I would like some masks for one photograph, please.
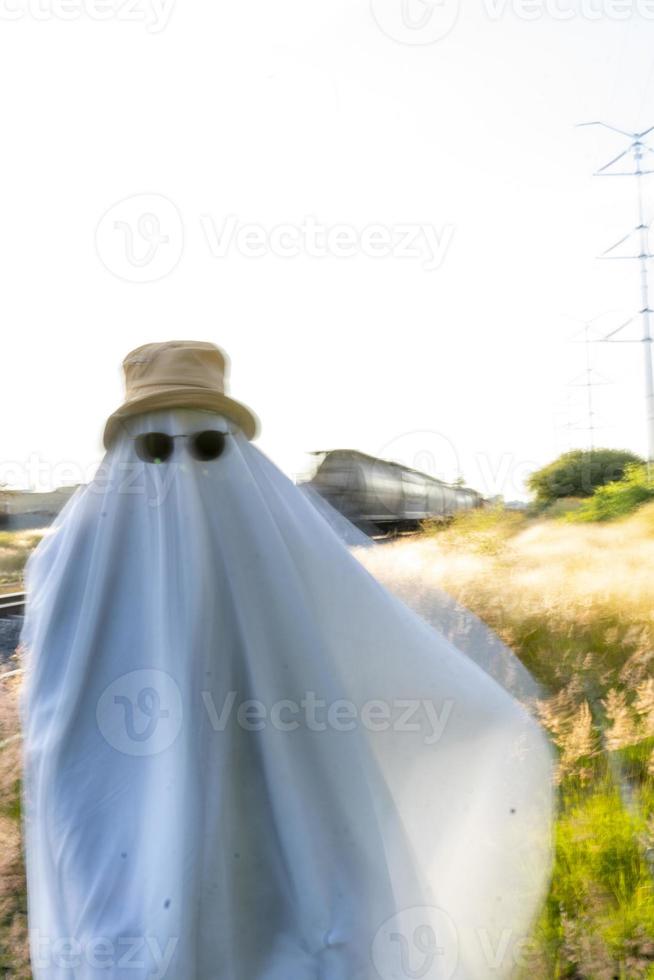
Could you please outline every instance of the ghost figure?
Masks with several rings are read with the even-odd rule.
[[[27,664],[24,699],[26,844],[31,955],[36,980],[380,980],[485,980],[512,976],[544,894],[549,868],[551,750],[541,728],[504,687],[363,567],[320,512],[251,442],[257,423],[250,411],[224,394],[224,357],[212,344],[185,342],[146,345],[126,358],[127,398],[105,428],[107,454],[94,480],[71,499],[27,567],[28,611],[23,635]]]

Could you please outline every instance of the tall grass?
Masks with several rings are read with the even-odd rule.
[[[548,691],[538,704],[540,719],[556,746],[559,807],[555,837],[555,861],[549,897],[535,930],[528,972],[529,979],[588,978],[595,980],[654,978],[654,504],[649,503],[628,518],[612,523],[564,523],[494,510],[462,515],[446,528],[431,527],[423,540],[402,545],[405,564],[410,549],[413,565],[494,627]]]
[[[27,940],[27,908],[21,837],[20,742],[18,738],[18,707],[19,677],[6,677],[0,681],[0,976],[12,980],[27,980],[30,976]]]
[[[9,586],[19,586],[22,582],[23,572],[28,556],[46,532],[42,530],[0,531],[0,592],[6,591]]]

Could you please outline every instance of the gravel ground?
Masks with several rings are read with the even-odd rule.
[[[0,663],[6,661],[14,652],[18,644],[18,641],[23,622],[23,617],[9,617],[0,619]]]

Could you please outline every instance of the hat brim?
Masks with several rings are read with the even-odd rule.
[[[109,449],[118,434],[123,422],[134,416],[161,409],[174,408],[202,409],[220,414],[232,421],[241,429],[249,441],[257,435],[259,426],[257,416],[245,405],[219,392],[201,388],[174,386],[168,387],[158,386],[156,391],[133,399],[125,403],[109,417],[105,426],[103,440],[105,448]]]

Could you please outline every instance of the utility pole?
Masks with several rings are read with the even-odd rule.
[[[651,310],[649,305],[648,260],[654,257],[650,252],[648,240],[649,224],[645,222],[642,182],[643,177],[654,172],[643,167],[643,160],[646,153],[654,155],[654,151],[644,142],[644,138],[654,130],[654,125],[641,132],[631,133],[599,121],[579,124],[583,126],[592,126],[599,125],[618,133],[630,140],[626,149],[596,172],[596,176],[631,176],[636,178],[637,192],[637,226],[624,237],[604,252],[601,258],[638,260],[640,268],[641,309],[638,313],[609,334],[603,339],[609,341],[640,314],[642,325],[642,336],[638,342],[643,344],[644,364],[648,472],[654,461],[654,373],[652,362]],[[639,246],[637,255],[621,256],[608,254],[637,234]],[[624,158],[633,159],[634,170],[612,171],[608,169]]]

